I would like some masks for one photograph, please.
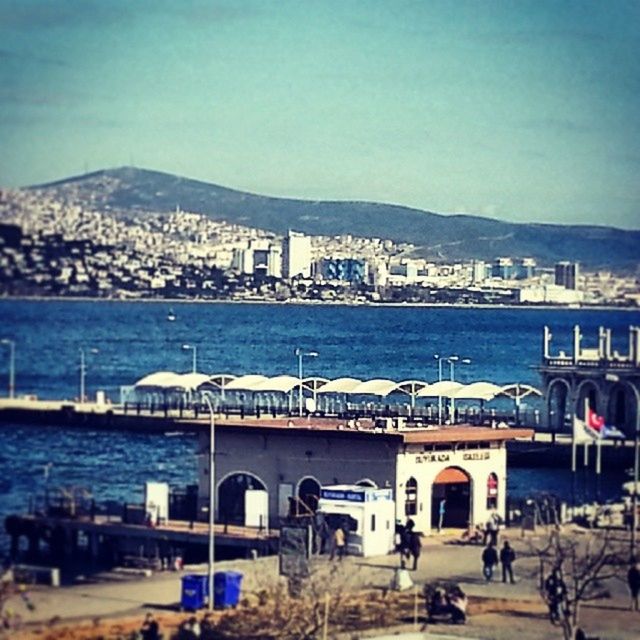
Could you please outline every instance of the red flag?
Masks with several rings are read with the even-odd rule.
[[[589,427],[599,432],[604,427],[605,421],[604,417],[597,415],[593,410],[589,408],[587,414],[587,423]]]

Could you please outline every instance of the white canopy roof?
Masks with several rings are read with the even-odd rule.
[[[383,397],[388,395],[392,392],[397,389],[398,384],[394,381],[386,379],[371,379],[363,382],[353,388],[350,393],[352,394],[375,395]]]
[[[194,390],[204,383],[209,381],[210,377],[205,374],[194,372],[178,375],[177,375],[171,387],[179,388],[189,390]]]
[[[444,380],[428,385],[417,393],[416,397],[452,397],[463,385],[458,382],[448,380]]]
[[[287,393],[300,385],[300,379],[289,375],[281,375],[266,379],[252,386],[250,390],[254,392],[278,392]]]
[[[268,380],[267,376],[252,374],[244,375],[237,378],[226,384],[225,390],[231,390],[252,391],[254,386]]]
[[[136,382],[134,386],[137,388],[147,387],[145,388],[166,388],[172,385],[171,384],[179,374],[168,371],[159,371],[145,376]]]
[[[491,400],[501,392],[501,387],[489,382],[479,381],[467,385],[463,385],[454,393],[452,397],[456,398],[484,400],[487,401]]]
[[[209,379],[208,375],[200,373],[191,373],[179,374],[174,372],[164,371],[160,371],[148,375],[137,381],[134,386],[137,388],[172,389],[194,390]]]
[[[317,394],[329,393],[352,393],[353,389],[362,383],[362,380],[348,377],[344,377],[328,381],[325,385],[318,389]]]

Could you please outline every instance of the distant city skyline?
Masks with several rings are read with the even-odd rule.
[[[131,164],[261,194],[309,199],[365,200],[394,203],[442,213],[469,213],[517,222],[535,221],[640,228],[640,36],[640,3],[623,1],[411,2],[399,1],[247,2],[146,0],[138,2],[0,0],[0,186],[20,186],[46,182],[104,168]]]

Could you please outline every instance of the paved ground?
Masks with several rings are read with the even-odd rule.
[[[518,636],[519,640],[561,636],[548,623],[541,605],[534,576],[537,561],[522,556],[525,547],[518,532],[509,532],[508,536],[520,556],[515,565],[517,581],[515,586],[496,581],[487,584],[482,577],[480,558],[482,547],[452,544],[447,535],[426,539],[418,570],[410,573],[417,585],[439,578],[458,580],[468,594],[530,603],[530,614],[516,615],[506,626],[498,621],[499,613],[489,612],[473,620],[465,627],[441,627],[432,630],[450,634],[505,640]],[[65,619],[114,617],[139,614],[147,607],[161,611],[175,609],[180,597],[181,573],[162,573],[148,578],[129,580],[111,580],[56,589],[36,589],[30,594],[36,609],[30,612],[19,602],[14,605],[25,621],[47,621],[55,617]],[[394,555],[368,559],[349,557],[342,562],[319,558],[315,565],[319,576],[333,574],[331,578],[354,589],[362,587],[388,587],[398,563],[398,557]],[[600,637],[628,639],[640,637],[640,615],[627,612],[628,600],[625,583],[616,581],[610,585],[613,597],[585,610],[585,619],[594,631],[611,619],[612,612],[620,612],[620,630],[614,634],[610,632]],[[269,557],[256,560],[226,561],[218,564],[215,570],[230,569],[238,570],[244,574],[243,593],[255,593],[279,583],[277,557]],[[207,569],[199,566],[198,571]]]

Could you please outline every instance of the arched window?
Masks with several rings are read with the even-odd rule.
[[[498,505],[498,479],[497,474],[493,473],[489,474],[487,481],[487,509],[497,509]]]
[[[405,516],[413,516],[417,515],[417,493],[418,487],[416,478],[412,477],[407,480],[405,488]]]

